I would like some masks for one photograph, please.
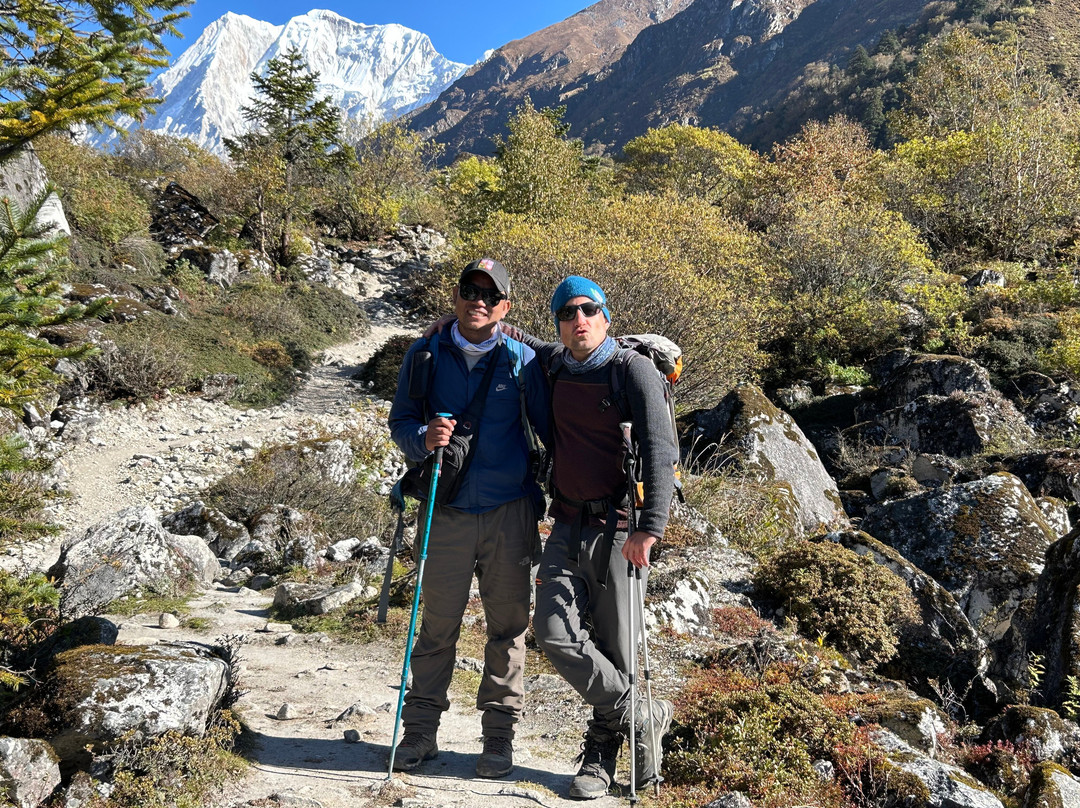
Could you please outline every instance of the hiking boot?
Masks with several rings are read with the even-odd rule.
[[[439,751],[435,735],[413,731],[406,731],[394,754],[394,771],[409,771],[415,769],[421,762],[433,759],[438,756]]]
[[[576,799],[594,799],[606,795],[615,775],[617,757],[622,744],[622,738],[617,734],[591,728],[585,735],[581,753],[578,758],[581,765],[570,786],[569,797]]]
[[[476,776],[483,778],[500,778],[508,774],[513,769],[513,747],[511,739],[503,737],[485,737],[483,750],[476,763]]]
[[[647,719],[642,716],[637,723],[635,735],[635,787],[640,788],[649,783],[662,781],[660,774],[663,753],[662,740],[670,727],[673,715],[673,704],[669,700],[653,700],[651,716]],[[656,748],[654,757],[652,745],[652,727],[655,727]],[[641,706],[647,709],[647,703]]]

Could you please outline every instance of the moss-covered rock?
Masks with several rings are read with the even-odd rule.
[[[929,575],[892,548],[864,532],[851,531],[828,534],[827,538],[860,555],[869,555],[905,581],[917,606],[919,619],[906,625],[899,635],[897,655],[882,667],[881,672],[903,681],[924,697],[940,699],[945,693],[956,695],[970,715],[987,715],[997,709],[997,688],[987,674],[991,659],[986,643],[978,634],[953,596]],[[903,733],[899,733],[906,741],[911,742]]]
[[[1070,676],[1073,682],[1080,682],[1080,525],[1055,542],[1046,552],[1044,568],[1039,580],[1028,644],[1029,651],[1042,657],[1044,672],[1039,688],[1044,703],[1059,706],[1070,694]]]
[[[1016,747],[1026,749],[1035,761],[1059,761],[1080,752],[1080,728],[1075,724],[1064,720],[1052,710],[1025,705],[1016,705],[1010,707],[985,726],[981,738],[984,742],[1007,741]]]
[[[807,531],[846,526],[847,521],[836,484],[826,471],[815,449],[791,417],[774,406],[759,388],[749,383],[734,388],[714,409],[696,412],[692,417],[693,426],[684,442],[695,466],[705,469],[736,468],[754,480],[783,482],[790,485],[800,521]]]
[[[1022,808],[1071,808],[1080,804],[1080,780],[1072,776],[1069,771],[1054,763],[1042,763],[1034,768],[1030,777],[1030,783],[1022,804]]]

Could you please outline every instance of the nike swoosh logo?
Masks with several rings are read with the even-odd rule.
[[[496,387],[496,392],[500,392],[503,391],[507,389],[507,385],[505,384],[498,384]]]

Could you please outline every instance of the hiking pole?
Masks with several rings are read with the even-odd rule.
[[[649,723],[650,737],[649,741],[652,752],[652,761],[660,761],[658,741],[655,723],[652,719],[653,701],[651,685],[651,673],[645,617],[645,598],[646,584],[641,575],[640,569],[635,569],[638,592],[637,602],[639,609],[639,621],[641,636],[643,663],[643,676],[645,684],[648,713],[650,718]],[[654,783],[654,796],[659,797],[660,793],[660,785],[663,780],[657,765],[656,776]]]
[[[637,716],[636,672],[637,664],[637,638],[635,627],[636,606],[634,602],[634,581],[636,569],[632,561],[627,560],[627,589],[628,635],[626,661],[628,671],[629,691],[630,731],[629,735],[630,781],[629,802],[632,807],[637,804],[636,783],[636,750]],[[626,448],[624,463],[628,484],[629,495],[627,508],[628,524],[627,537],[633,535],[634,529],[633,511],[636,492],[636,484],[634,480],[634,462],[630,432],[632,426],[631,422],[621,422],[620,426]]]
[[[427,550],[437,485],[440,473],[444,447],[440,446],[434,450],[434,459],[426,507],[425,525],[421,542],[414,594],[403,665],[390,754],[387,781],[392,778],[400,725],[415,633],[422,583],[423,572],[427,556]],[[436,417],[451,418],[451,413],[436,413]]]

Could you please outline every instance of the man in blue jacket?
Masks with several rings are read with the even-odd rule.
[[[421,462],[438,447],[448,445],[460,417],[479,394],[485,403],[472,440],[472,457],[459,490],[450,503],[434,506],[423,585],[424,607],[420,632],[411,656],[412,685],[403,703],[404,736],[395,753],[394,770],[409,770],[438,755],[437,733],[442,713],[450,707],[447,695],[456,659],[456,644],[473,577],[477,576],[487,629],[484,668],[477,696],[477,708],[482,711],[483,751],[475,766],[478,777],[504,777],[513,767],[512,738],[523,707],[524,636],[529,620],[531,567],[540,547],[537,528],[538,506],[543,500],[531,468],[526,419],[543,439],[548,431],[548,402],[543,372],[530,348],[501,334],[499,323],[510,310],[510,278],[500,262],[485,257],[466,265],[452,294],[456,323],[430,338],[416,341],[405,356],[388,422],[393,439],[410,461]],[[432,353],[425,398],[409,398],[414,354],[425,350]],[[449,419],[435,414],[452,413]]]

